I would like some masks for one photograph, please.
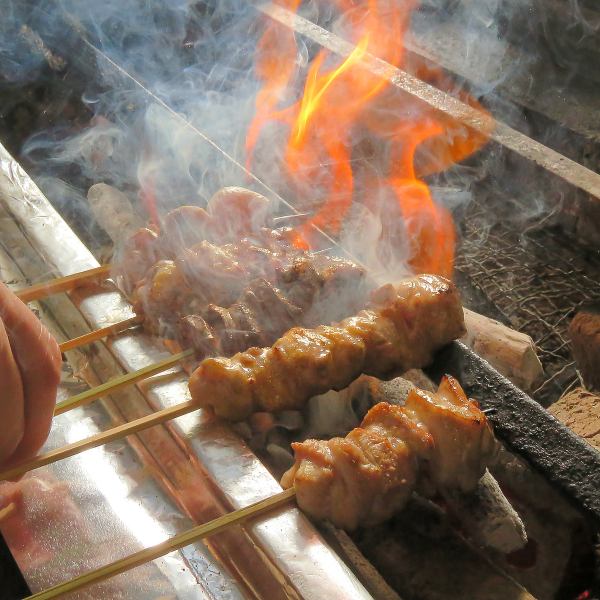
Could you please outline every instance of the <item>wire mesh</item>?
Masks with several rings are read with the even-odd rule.
[[[513,223],[504,221],[489,222],[497,213],[481,201],[474,200],[467,210],[462,224],[463,236],[457,253],[456,268],[495,308],[507,324],[531,336],[535,343],[544,369],[544,381],[531,395],[545,406],[557,400],[561,395],[579,383],[579,377],[571,353],[568,335],[568,329],[571,319],[583,303],[600,299],[600,259],[592,254],[583,252],[574,245],[570,245],[564,236],[550,227],[526,229],[515,227]]]

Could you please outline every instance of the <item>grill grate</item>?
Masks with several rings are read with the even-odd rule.
[[[531,336],[536,344],[545,374],[545,380],[531,395],[546,407],[557,400],[560,395],[580,382],[571,354],[568,337],[568,326],[578,307],[587,301],[600,300],[600,259],[591,253],[587,257],[561,234],[554,232],[551,227],[519,228],[509,221],[496,221],[490,225],[490,217],[499,214],[490,207],[489,202],[475,199],[466,210],[462,225],[463,238],[457,251],[456,270],[494,306],[502,318],[513,327]]]

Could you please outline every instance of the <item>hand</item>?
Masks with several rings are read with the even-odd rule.
[[[61,371],[61,355],[56,341],[38,319],[5,285],[0,283],[0,467],[5,468],[33,456],[44,443],[49,433]]]

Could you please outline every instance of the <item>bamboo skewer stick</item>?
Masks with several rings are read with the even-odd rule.
[[[295,496],[295,488],[290,488],[263,500],[212,520],[207,523],[192,528],[166,541],[140,551],[102,567],[79,576],[71,580],[30,596],[28,600],[48,600],[79,590],[92,584],[100,582],[182,548],[195,542],[220,532],[283,506],[292,500]]]
[[[0,473],[0,481],[13,479],[35,469],[75,455],[84,451],[132,434],[199,409],[198,405],[191,401],[187,401],[159,411],[99,433],[87,438],[37,456]],[[191,349],[172,356],[160,362],[134,372],[129,373],[72,397],[56,405],[55,415],[60,414],[75,407],[92,401],[104,395],[153,375],[169,368],[182,359],[193,354]]]
[[[0,523],[7,518],[15,511],[17,507],[15,503],[11,502],[6,506],[2,509],[0,511]]]
[[[59,346],[61,352],[65,352],[91,343],[126,330],[141,323],[143,319],[137,315],[133,317],[90,332],[62,343]]]
[[[170,368],[183,359],[192,355],[194,351],[192,348],[174,355],[162,361],[153,364],[133,372],[124,374],[105,383],[85,391],[56,404],[54,415],[56,416],[74,408],[91,402],[105,395],[142,380]]]
[[[82,283],[97,279],[101,279],[104,275],[108,275],[111,271],[112,265],[108,264],[77,273],[72,275],[56,278],[47,282],[36,284],[23,289],[16,292],[17,297],[26,303],[43,298],[56,293],[68,291],[77,287]]]
[[[156,412],[123,424],[81,440],[34,457],[0,473],[0,481],[14,479],[30,471],[78,454],[84,451],[136,433],[143,430],[199,409],[198,405],[190,400]]]

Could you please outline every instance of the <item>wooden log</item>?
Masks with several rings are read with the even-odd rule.
[[[499,322],[469,310],[465,309],[465,323],[467,332],[462,341],[513,383],[525,391],[532,391],[540,384],[543,378],[543,368],[536,351],[535,344],[530,336],[512,329]]]
[[[573,431],[584,439],[591,445],[600,451],[600,395],[590,392],[583,388],[577,388],[572,391],[564,395],[549,408],[549,412],[566,425]]]
[[[591,390],[600,390],[600,303],[593,303],[582,307],[573,319],[569,327],[569,334],[572,348],[572,352],[586,387]]]

